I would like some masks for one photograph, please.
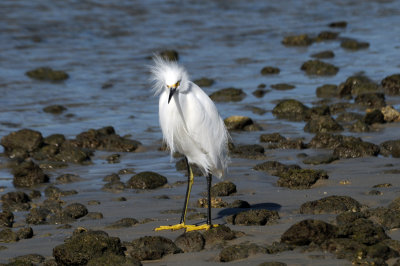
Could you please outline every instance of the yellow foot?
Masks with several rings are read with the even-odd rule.
[[[197,226],[195,225],[188,225],[184,226],[186,227],[186,232],[194,231],[199,230],[208,230],[212,228],[218,227],[220,225],[216,224],[208,225],[209,224],[205,224]]]
[[[177,230],[182,229],[187,227],[188,226],[183,223],[174,225],[166,226],[161,226],[154,229],[155,231],[168,230]]]

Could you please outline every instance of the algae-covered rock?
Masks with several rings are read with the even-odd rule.
[[[339,97],[339,93],[338,86],[333,84],[326,84],[321,86],[316,89],[316,93],[317,97],[322,98],[326,98]]]
[[[60,114],[67,110],[67,108],[61,105],[49,105],[51,106],[47,106],[44,108],[43,109],[44,112],[54,114]]]
[[[336,22],[332,22],[328,24],[329,27],[338,28],[343,28],[347,27],[347,22],[345,21],[334,21]]]
[[[52,68],[46,67],[40,67],[33,70],[26,72],[27,73],[25,74],[31,78],[39,80],[52,81],[54,82],[61,81],[65,80],[69,78],[69,76],[66,72],[59,70],[53,70]]]
[[[307,46],[312,44],[313,40],[306,34],[300,34],[302,35],[297,35],[287,36],[282,40],[282,44],[286,45],[287,46]]]
[[[308,245],[311,243],[320,244],[327,240],[335,237],[337,232],[337,227],[328,223],[318,220],[307,219],[299,222],[293,225],[286,231],[285,231],[281,237],[281,241],[288,244],[293,245],[299,246]]]
[[[334,154],[318,154],[320,155],[309,156],[304,159],[303,162],[305,164],[317,165],[322,164],[328,164],[339,159],[338,157],[333,155]]]
[[[325,50],[327,51],[323,51],[316,53],[312,54],[311,57],[319,59],[326,59],[333,58],[335,56],[334,52],[330,50]]]
[[[14,216],[12,212],[10,211],[5,210],[4,205],[3,206],[3,210],[0,214],[0,228],[8,227],[12,227],[12,226],[14,222]]]
[[[142,264],[139,260],[134,258],[126,257],[123,255],[109,254],[105,254],[99,257],[96,257],[92,259],[88,262],[87,266],[112,266],[110,265],[119,266],[142,266]]]
[[[307,75],[312,75],[331,76],[336,75],[339,70],[339,68],[329,63],[324,62],[319,60],[308,60],[310,61],[306,61],[301,67],[302,68],[300,69],[305,71]]]
[[[242,89],[232,88],[233,87],[229,88],[222,89],[211,94],[210,97],[213,101],[220,102],[237,102],[242,100],[246,97],[246,93],[244,93]]]
[[[380,153],[385,156],[387,156],[391,155],[396,158],[399,158],[400,156],[400,139],[398,140],[389,140],[384,142],[380,144]]]
[[[287,100],[283,100],[278,103],[274,108],[272,112],[274,116],[275,116],[280,119],[286,119],[292,121],[299,121],[303,120],[307,117],[309,108],[305,106],[305,105],[298,101],[293,99],[289,99]]]
[[[286,165],[281,163],[277,161],[267,161],[260,164],[258,164],[253,168],[258,171],[263,171],[268,173],[271,175],[276,176],[280,176],[292,169],[301,169],[300,166],[296,165]]]
[[[226,247],[222,249],[219,255],[220,261],[223,262],[228,262],[246,258],[252,255],[259,253],[266,253],[266,249],[253,243],[247,244],[249,243],[241,243],[243,244],[239,244]]]
[[[339,34],[338,32],[327,31],[323,31],[319,33],[316,40],[318,41],[322,41],[333,40],[337,38]]]
[[[263,146],[256,144],[251,144],[249,145],[241,145],[235,146],[230,150],[233,156],[242,158],[255,159],[261,159],[265,158],[264,151],[265,150]]]
[[[368,245],[372,245],[389,238],[386,234],[382,226],[375,224],[370,220],[362,218],[357,219],[351,223],[340,225],[337,232],[338,237],[345,237],[350,238],[362,244]]]
[[[340,84],[338,89],[340,97],[344,97],[351,98],[352,95],[358,95],[368,93],[374,93],[378,92],[379,87],[376,83],[369,78],[363,75],[354,75],[346,79],[346,81]]]
[[[335,196],[331,196],[325,197],[321,199],[313,201],[309,201],[301,205],[300,209],[300,213],[305,214],[322,214],[326,213],[337,214],[348,211],[356,212],[361,210],[361,205],[359,202],[348,196],[339,196],[333,195]]]
[[[244,116],[238,116],[234,115],[236,116],[231,116],[225,119],[224,120],[225,125],[228,130],[241,130],[250,131],[259,130],[259,128],[255,124],[251,118]]]
[[[277,133],[266,134],[262,134],[260,137],[260,142],[273,143],[277,143],[286,140],[286,138],[278,133],[276,132]]]
[[[356,103],[364,107],[373,108],[380,108],[386,106],[385,97],[383,93],[364,93],[359,95],[355,98],[355,103]]]
[[[214,80],[209,78],[203,77],[202,78],[195,80],[194,83],[196,84],[200,87],[209,87],[213,85],[214,84]]]
[[[142,172],[137,174],[133,176],[127,181],[126,185],[128,188],[143,189],[154,189],[162,186],[166,184],[167,182],[167,178],[157,173],[149,171],[145,171],[147,172]]]
[[[370,209],[365,212],[368,219],[369,219],[378,224],[382,226],[386,229],[389,229],[400,228],[400,211],[395,209],[390,208],[389,204],[389,208],[379,207],[374,209]]]
[[[14,192],[9,192],[1,196],[2,206],[4,218],[11,219],[10,215],[13,215],[8,212],[10,211],[25,211],[30,209],[30,204],[31,200],[30,198],[25,192],[21,191],[12,191]]]
[[[377,123],[377,124],[381,124],[385,123],[384,115],[383,114],[380,110],[376,109],[370,111],[369,112],[368,110],[363,119],[363,120],[365,124],[370,125]]]
[[[11,133],[3,137],[0,142],[4,148],[4,152],[7,156],[12,157],[21,157],[25,158],[29,156],[29,154],[38,149],[43,145],[43,138],[40,132],[28,129],[22,129],[15,132],[11,132]]]
[[[187,166],[185,158],[183,158],[177,161],[175,166],[178,171],[184,171],[186,176],[187,176]],[[194,176],[203,176],[203,174],[198,166],[194,164],[190,164],[191,169]]]
[[[278,186],[287,187],[293,189],[307,189],[314,185],[318,180],[323,179],[328,179],[328,176],[326,172],[322,170],[304,169],[291,169],[286,172],[281,173],[277,183]]]
[[[177,51],[175,50],[164,50],[159,52],[159,55],[166,60],[171,61],[178,61],[179,59],[179,55]]]
[[[261,74],[264,75],[278,74],[280,73],[280,69],[276,67],[268,66],[261,68]]]
[[[10,259],[10,263],[6,265],[13,266],[18,266],[35,265],[39,265],[45,261],[45,257],[39,254],[26,254],[28,255],[23,255],[15,257]]]
[[[224,181],[217,183],[211,187],[211,196],[216,197],[224,196],[228,196],[234,193],[236,193],[236,185],[233,183],[229,181]]]
[[[75,233],[72,237],[66,240],[65,243],[57,246],[53,250],[53,255],[58,265],[86,265],[90,260],[98,258],[104,255],[116,255],[123,256],[123,249],[119,238],[115,237],[110,237],[106,232],[100,231],[84,231],[79,233]]]
[[[346,39],[341,42],[341,47],[346,49],[354,51],[362,49],[365,49],[369,47],[369,43],[367,42],[361,42],[356,40],[350,39]]]
[[[92,152],[86,149],[81,149],[83,148],[77,147],[72,141],[66,140],[68,141],[63,142],[60,148],[59,152],[54,158],[54,160],[58,161],[75,163],[79,164],[83,164],[90,163],[90,156]]]
[[[112,229],[126,228],[131,227],[139,223],[139,221],[133,218],[123,218],[115,222],[108,226],[106,227]]]
[[[318,116],[320,115],[313,115],[309,121],[307,123],[304,128],[304,132],[317,133],[336,132],[343,131],[343,127],[338,123],[337,123],[335,119],[328,115]]]
[[[360,139],[357,138],[351,139],[352,138],[345,140],[337,146],[334,150],[333,155],[337,156],[341,158],[353,158],[362,157],[373,156],[377,156],[380,150],[378,145],[373,144],[368,142],[365,142]]]
[[[164,237],[158,236],[145,236],[138,239],[132,240],[132,250],[130,254],[132,257],[142,261],[143,260],[152,260],[161,259],[165,255],[171,254],[182,253],[182,250],[175,245],[173,241]]]
[[[228,226],[224,225],[219,225],[221,226],[211,228],[211,229],[204,232],[203,235],[204,238],[207,246],[212,246],[216,244],[223,243],[226,241],[231,240],[236,238],[235,232],[232,231]]]
[[[25,227],[20,229],[16,232],[16,233],[18,237],[18,239],[29,239],[33,237],[34,233],[33,234],[33,229],[30,227]]]
[[[280,83],[276,84],[273,84],[272,83],[271,88],[278,90],[290,90],[295,88],[295,86],[290,84],[284,83]]]
[[[386,94],[387,93],[389,95],[399,95],[400,93],[400,74],[395,74],[385,77],[381,82],[381,84]]]
[[[4,242],[6,243],[13,242],[17,242],[19,239],[17,234],[10,229],[8,228],[7,228],[0,231],[0,242]]]
[[[205,240],[202,234],[198,232],[194,231],[192,232],[188,232],[183,234],[179,236],[178,237],[175,241],[176,246],[185,252],[196,252],[200,251],[204,248],[205,244]]]
[[[252,210],[247,210],[227,217],[227,222],[234,225],[248,225],[246,226],[255,225],[263,225],[270,224],[274,222],[280,218],[277,211],[272,211],[264,209],[250,209]]]

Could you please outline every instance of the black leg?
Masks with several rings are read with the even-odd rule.
[[[207,177],[207,186],[208,202],[208,206],[207,223],[209,225],[211,225],[211,185],[212,179],[212,175],[210,172]]]
[[[185,156],[185,161],[187,166],[188,174],[188,181],[186,193],[183,209],[181,218],[180,223],[185,223],[185,219],[189,200],[191,188],[193,183],[193,174],[187,158]]]

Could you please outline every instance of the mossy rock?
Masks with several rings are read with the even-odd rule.
[[[382,86],[385,92],[386,93],[390,95],[400,95],[400,74],[396,74],[385,77],[381,82]]]
[[[261,74],[264,75],[278,74],[280,73],[280,69],[276,67],[268,66],[267,66],[263,68],[262,67]]]
[[[285,37],[282,41],[282,45],[283,44],[287,46],[307,46],[312,44],[313,42],[313,40],[306,34],[303,34],[299,35],[294,35]]]
[[[142,172],[135,175],[130,178],[127,183],[126,186],[130,188],[141,189],[154,189],[162,186],[166,184],[167,182],[167,178],[157,173],[149,171],[145,171],[147,172]]]
[[[209,87],[213,85],[214,84],[214,80],[209,78],[203,77],[202,78],[195,80],[194,83],[196,84],[200,87]]]
[[[367,42],[360,42],[356,40],[350,39],[346,39],[341,42],[341,47],[346,49],[354,51],[362,49],[365,49],[369,47],[369,43]]]
[[[308,112],[309,108],[299,101],[292,99],[286,99],[288,100],[283,100],[278,103],[274,108],[272,112],[274,116],[275,116],[280,119],[286,119],[292,121],[300,121],[306,119]]]
[[[39,80],[52,81],[54,82],[61,81],[65,80],[69,78],[69,76],[66,72],[58,70],[53,70],[52,68],[46,67],[40,67],[33,70],[26,72],[27,73],[25,74],[31,78]]]
[[[244,93],[242,89],[232,88],[233,87],[229,88],[222,89],[211,94],[210,97],[213,101],[220,102],[237,102],[242,100],[246,97],[246,93]]]
[[[329,63],[324,62],[319,60],[310,60],[306,62],[301,66],[301,70],[303,70],[309,75],[327,76],[331,76],[336,75],[339,70],[339,68]]]
[[[339,196],[333,195],[335,196],[330,196],[317,200],[313,201],[309,201],[301,205],[300,209],[300,213],[305,214],[322,214],[326,213],[337,214],[344,212],[349,211],[355,212],[360,211],[361,207],[360,203],[354,199],[348,196]]]
[[[281,173],[281,175],[277,183],[278,186],[287,187],[293,189],[308,189],[320,179],[328,179],[328,176],[326,172],[322,170],[304,169],[290,169],[289,171]]]

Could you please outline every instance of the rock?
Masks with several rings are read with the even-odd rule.
[[[260,145],[256,144],[252,144],[254,145],[243,145],[235,146],[231,151],[232,155],[234,155],[236,157],[252,159],[261,159],[265,158],[264,151],[264,147]]]
[[[57,182],[63,184],[71,183],[81,181],[81,177],[79,175],[73,174],[63,174],[59,176],[56,179]]]
[[[187,176],[187,167],[186,162],[184,158],[181,159],[176,162],[176,167],[177,171],[185,171],[185,175]],[[192,171],[194,176],[203,176],[203,174],[198,166],[194,164],[190,164]]]
[[[41,255],[37,254],[28,254],[26,255],[18,256],[13,258],[9,260],[10,262],[11,263],[7,265],[19,266],[32,265],[42,265],[41,262],[42,264],[45,260],[45,257]]]
[[[122,137],[116,134],[114,128],[109,126],[97,130],[93,129],[83,132],[76,136],[76,140],[75,142],[78,147],[93,149],[104,150],[112,152],[132,152],[136,150],[139,146],[140,142]]]
[[[54,114],[60,114],[67,110],[67,108],[61,105],[52,105],[48,106],[44,108],[43,109],[44,112]]]
[[[115,173],[111,173],[113,174],[108,175],[103,178],[103,181],[107,182],[111,182],[111,183],[120,181],[120,176],[117,174]]]
[[[308,60],[310,61],[306,61],[301,67],[301,70],[305,71],[307,75],[308,75],[331,76],[336,75],[339,70],[339,68],[329,63],[324,62],[319,60]]]
[[[144,260],[152,260],[161,259],[165,255],[171,254],[182,253],[182,250],[175,245],[171,240],[160,236],[145,236],[138,239],[132,240],[132,250],[130,254],[132,257],[137,259],[141,261]]]
[[[288,46],[306,46],[311,45],[313,41],[312,40],[307,34],[302,34],[300,35],[289,36],[285,37],[282,41],[282,44]]]
[[[400,122],[400,112],[395,109],[391,106],[388,105],[381,108],[381,111],[384,117],[384,121],[389,122]]]
[[[211,197],[211,204],[212,208],[224,208],[228,206],[228,203],[224,201],[220,198]],[[197,201],[197,205],[195,205],[199,208],[208,208],[208,200],[205,198],[201,198]]]
[[[218,227],[214,227],[209,230],[205,231],[203,234],[203,236],[206,242],[205,242],[207,246],[212,246],[230,240],[237,238],[235,234],[228,226],[224,225],[219,225]]]
[[[268,66],[264,67],[263,67],[261,71],[261,74],[264,75],[278,74],[280,73],[280,69],[276,67]]]
[[[380,144],[380,153],[385,156],[387,156],[391,155],[396,158],[399,158],[400,156],[400,139],[398,140],[389,140],[384,142]]]
[[[119,181],[113,181],[115,182],[110,182],[105,184],[102,188],[103,191],[114,193],[118,193],[122,192],[125,188],[126,186],[123,182]]]
[[[361,210],[361,204],[357,201],[350,197],[346,196],[339,196],[333,195],[335,196],[330,196],[317,200],[313,201],[309,201],[301,205],[300,209],[300,213],[305,214],[325,214],[323,213],[337,214],[348,211],[357,212]]]
[[[277,182],[277,186],[287,187],[293,189],[308,189],[320,179],[328,179],[328,176],[325,171],[321,170],[305,169],[291,169],[286,172],[280,173],[280,177]]]
[[[68,205],[63,209],[63,213],[64,213],[68,216],[74,219],[78,219],[88,214],[88,210],[87,209],[83,204],[77,203],[73,203]]]
[[[188,232],[183,234],[179,236],[178,237],[175,241],[176,246],[185,252],[196,252],[200,251],[204,248],[205,244],[205,240],[202,234],[198,232],[194,231],[190,232]]]
[[[243,100],[246,96],[242,89],[240,89],[229,87],[231,88],[228,88],[222,89],[211,94],[210,97],[213,101],[220,102],[237,102]]]
[[[48,145],[61,146],[64,141],[66,140],[65,136],[61,134],[53,134],[48,136],[43,139],[44,144]]]
[[[386,106],[385,97],[383,93],[365,93],[358,95],[355,99],[355,103],[356,103],[365,107],[372,108],[380,108]]]
[[[359,121],[363,119],[363,116],[360,114],[353,112],[346,112],[339,114],[336,119],[336,121],[343,123],[348,123],[354,121]]]
[[[205,78],[207,77],[202,77],[202,78],[195,80],[194,83],[198,85],[200,87],[209,87],[213,85],[214,84],[214,80],[213,79]]]
[[[126,185],[128,188],[143,189],[154,189],[162,186],[166,184],[167,182],[167,178],[157,173],[148,171],[146,172],[142,172],[137,174],[133,176],[127,181]]]
[[[12,212],[10,211],[5,210],[4,205],[3,206],[3,210],[0,214],[0,228],[8,227],[12,227],[12,226],[14,222],[14,216]]]
[[[65,80],[69,78],[69,76],[66,72],[58,70],[54,70],[48,67],[40,67],[33,70],[26,72],[26,75],[33,79],[56,82]]]
[[[260,137],[260,142],[273,143],[278,143],[287,139],[278,133],[272,133],[270,134],[262,134]]]
[[[107,266],[111,265],[120,266],[142,266],[142,263],[138,260],[134,258],[126,257],[122,255],[110,254],[105,254],[99,257],[96,257],[92,259],[88,262],[87,266]]]
[[[119,154],[112,154],[108,156],[107,157],[106,159],[108,163],[112,164],[116,163],[120,163],[120,159],[121,155]]]
[[[371,220],[361,218],[357,219],[351,223],[342,225],[338,227],[337,235],[342,238],[345,237],[352,239],[362,244],[369,245],[373,245],[379,242],[389,238],[382,227],[373,223]]]
[[[227,217],[227,222],[234,225],[248,225],[246,226],[255,225],[263,225],[270,224],[274,222],[280,218],[278,214],[278,212],[264,209],[250,209],[252,210],[247,210]]]
[[[92,153],[91,151],[74,146],[76,145],[71,141],[66,140],[68,141],[63,142],[60,148],[60,150],[58,154],[54,157],[54,160],[58,161],[74,163],[81,164],[86,164],[90,163],[90,156]]]
[[[291,90],[295,88],[295,87],[296,86],[285,83],[279,83],[277,84],[273,84],[272,83],[271,88],[278,90]]]
[[[399,95],[400,93],[400,74],[393,74],[395,75],[388,76],[384,78],[381,82],[381,84],[386,94],[391,95]]]
[[[338,157],[331,154],[318,154],[320,155],[310,156],[308,157],[303,160],[303,163],[306,164],[316,165],[323,164],[328,164],[339,159]]]
[[[385,123],[384,116],[380,110],[376,109],[375,109],[366,113],[363,120],[364,120],[365,124],[370,125],[374,124],[376,123],[381,124]]]
[[[16,232],[16,233],[18,237],[18,239],[28,239],[32,238],[34,234],[33,233],[33,229],[30,227],[25,227],[20,229]]]
[[[345,21],[336,21],[338,22],[333,22],[328,25],[330,27],[334,27],[343,28],[347,27],[347,22]]]
[[[179,55],[177,51],[173,50],[164,50],[160,52],[159,51],[159,55],[166,60],[171,61],[178,61],[179,59]]]
[[[10,229],[8,228],[0,231],[0,242],[4,242],[6,243],[13,242],[17,242],[19,239],[17,234]]]
[[[314,115],[308,122],[305,126],[304,129],[305,132],[315,133],[319,133],[334,132],[343,131],[343,127],[338,123],[330,116],[329,115],[319,116]]]
[[[73,195],[78,194],[78,192],[74,190],[67,191],[63,191],[57,187],[51,185],[47,187],[44,192],[45,192],[45,196],[49,198],[56,198]]]
[[[30,209],[30,204],[31,200],[27,194],[21,191],[17,191],[15,192],[9,192],[1,196],[2,205],[3,213],[5,213],[7,218],[10,214],[7,212],[3,212],[5,211],[26,211]]]
[[[53,250],[53,255],[58,265],[86,265],[90,260],[98,258],[104,255],[113,255],[122,256],[124,255],[122,246],[119,238],[113,237],[109,237],[108,234],[102,231],[84,231],[82,232],[74,233],[72,237],[63,244],[56,246]]]
[[[88,214],[83,218],[86,220],[96,220],[103,219],[104,217],[102,213],[98,212],[88,212]]]
[[[323,51],[316,53],[312,54],[311,57],[319,59],[326,59],[333,58],[335,55],[333,51],[329,50],[325,51]]]
[[[106,227],[112,229],[126,228],[131,227],[139,223],[136,219],[132,218],[123,218],[119,220],[108,226]]]
[[[270,92],[270,90],[266,90],[265,88],[257,88],[256,90],[252,92],[253,95],[258,98],[262,98],[265,94]]]
[[[244,116],[231,116],[223,120],[225,124],[225,125],[228,130],[240,130],[251,131],[260,130],[260,128],[255,124],[251,118]]]
[[[26,223],[28,224],[32,224],[36,225],[41,224],[45,224],[47,223],[47,219],[51,216],[51,212],[49,209],[41,207],[37,208],[32,208],[26,218]]]
[[[337,156],[341,158],[353,158],[371,156],[377,156],[379,152],[379,146],[376,145],[368,142],[365,142],[360,139],[355,138],[353,139],[349,139],[345,140],[337,146],[334,150],[333,155]]]
[[[230,208],[242,208],[240,209],[246,208],[250,208],[251,206],[247,201],[241,200],[236,200],[234,201],[230,204],[229,205]]]
[[[340,33],[329,31],[323,31],[319,33],[317,37],[317,41],[333,40],[336,39],[339,34]]]
[[[382,226],[387,230],[389,229],[400,228],[400,210],[393,209],[389,208],[379,207],[378,208],[372,209],[367,210],[366,213],[367,218],[378,224]]]
[[[301,169],[300,166],[296,165],[286,165],[276,161],[266,161],[266,162],[259,164],[258,164],[253,168],[258,171],[263,171],[268,173],[271,175],[275,176],[279,176],[283,175],[283,173],[287,172],[292,169]]]
[[[272,261],[268,262],[264,262],[258,265],[259,266],[287,266],[287,264],[282,262],[275,261]]]
[[[344,97],[351,98],[352,95],[358,95],[370,93],[374,93],[378,92],[379,88],[378,85],[369,78],[365,76],[361,75],[356,75],[348,78],[347,78],[345,82],[340,84],[339,87],[339,95],[340,97]]]
[[[216,184],[211,187],[211,196],[213,197],[228,196],[234,193],[236,193],[236,185],[233,183],[229,181],[223,181]]]
[[[11,133],[1,138],[0,144],[4,147],[4,152],[8,157],[13,158],[17,157],[24,158],[28,157],[32,152],[40,148],[43,144],[43,138],[40,132],[28,129],[22,129],[15,132],[11,132]]]
[[[280,119],[286,119],[292,121],[300,121],[305,120],[308,114],[307,113],[309,109],[309,108],[305,106],[305,105],[298,101],[293,99],[288,99],[290,100],[283,100],[278,103],[274,108],[272,112],[274,116],[275,116]]]
[[[338,86],[333,84],[326,84],[319,87],[317,87],[316,92],[317,97],[322,98],[328,98],[339,97],[339,95]]]
[[[369,47],[369,43],[367,42],[360,42],[356,40],[350,39],[346,39],[341,42],[341,47],[346,49],[356,51],[356,50],[365,49]]]
[[[257,245],[253,243],[250,244],[244,243],[240,244],[226,247],[222,249],[219,255],[221,263],[222,262],[229,262],[241,259],[244,259],[252,255],[259,253],[266,253],[266,249]]]
[[[298,246],[309,245],[310,243],[321,244],[325,241],[335,237],[337,232],[337,227],[323,221],[317,220],[308,219],[299,222],[293,225],[286,231],[285,231],[281,237],[281,242],[289,244]]]

